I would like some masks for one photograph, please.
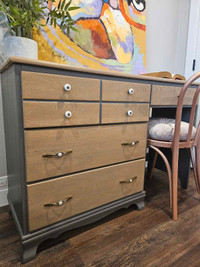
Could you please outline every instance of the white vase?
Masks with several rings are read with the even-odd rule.
[[[37,42],[31,39],[22,37],[12,36],[10,36],[3,39],[3,53],[5,56],[4,58],[8,59],[10,56],[14,56],[32,59],[38,59],[38,46]]]

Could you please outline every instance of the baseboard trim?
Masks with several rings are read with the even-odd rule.
[[[8,192],[8,188],[0,190],[0,207],[7,206],[8,204],[7,196]],[[0,182],[2,179],[7,179],[7,176],[1,176],[0,178]]]

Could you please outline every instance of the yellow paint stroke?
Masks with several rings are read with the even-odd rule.
[[[63,33],[62,32],[58,26],[56,27],[55,31],[58,36],[63,42],[63,43],[58,39],[56,37],[46,25],[43,29],[44,29],[47,34],[49,39],[53,42],[55,47],[60,50],[73,59],[73,58],[79,62],[79,64],[88,66],[90,68],[95,68],[105,70],[107,70],[107,68],[102,66],[100,63],[96,62],[97,61],[96,60],[103,63],[104,61],[101,59],[97,58],[83,50],[72,41]],[[71,65],[77,65],[77,64],[70,60],[64,59],[64,57],[62,61],[62,56],[60,56],[60,61],[57,53],[52,50],[54,49],[49,50],[50,46],[42,35],[41,32],[37,37],[35,36],[34,38],[36,41],[39,40],[39,51],[41,47],[42,51],[39,52],[39,59],[62,63],[68,63]],[[71,47],[74,51],[70,50]],[[92,61],[92,59],[95,60],[95,62]],[[84,57],[80,56],[83,55]],[[46,54],[45,52],[46,49]],[[88,58],[83,58],[86,57]]]
[[[33,32],[33,38],[38,44],[38,59],[41,60],[53,62],[59,63],[66,64],[65,60],[62,60],[61,56],[54,51],[53,51],[51,47],[40,32],[34,29]]]
[[[139,45],[140,53],[141,54],[145,55],[144,56],[143,58],[144,62],[144,66],[146,66],[146,32],[138,29],[134,27],[132,27],[132,29],[134,37],[134,42],[135,42],[138,47]]]

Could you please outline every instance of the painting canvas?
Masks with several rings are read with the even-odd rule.
[[[71,11],[71,15],[76,23],[75,26],[78,31],[70,30],[70,33],[62,32],[58,23],[55,27],[47,25],[42,28],[40,33],[35,31],[34,38],[39,43],[39,59],[66,64],[74,66],[99,69],[104,70],[113,70],[128,73],[139,74],[145,72],[146,35],[146,31],[145,12],[146,4],[145,0],[72,0],[72,6],[79,6],[79,9]],[[58,6],[59,0],[58,0],[53,4]]]

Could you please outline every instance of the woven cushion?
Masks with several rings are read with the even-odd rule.
[[[174,119],[162,118],[151,118],[149,122],[148,131],[148,137],[152,139],[163,141],[172,141],[174,136],[175,125],[175,121]],[[180,141],[186,141],[187,139],[188,131],[189,127],[189,123],[183,122],[181,122]],[[194,139],[196,131],[196,129],[194,126],[192,130],[192,135],[191,139]]]

